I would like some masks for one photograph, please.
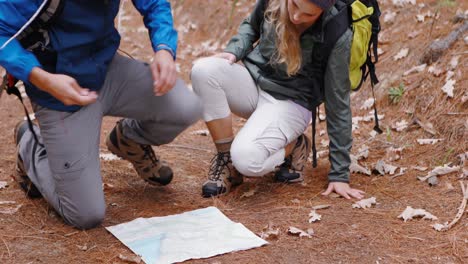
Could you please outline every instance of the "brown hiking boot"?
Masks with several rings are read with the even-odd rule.
[[[243,175],[238,172],[234,167],[232,163],[230,152],[219,152],[212,158],[211,162],[210,169],[208,173],[208,180],[203,184],[202,189],[202,193],[203,197],[210,197],[228,193],[232,187],[242,184],[243,180]]]
[[[131,162],[137,173],[137,174],[147,182],[154,185],[166,185],[170,183],[173,177],[172,169],[164,162],[159,160],[159,159],[150,145],[140,144],[128,138],[123,135],[121,122],[118,122],[107,138],[106,143],[109,150],[114,154],[122,158]]]
[[[23,161],[19,153],[19,143],[21,139],[25,132],[29,129],[27,121],[20,121],[15,125],[14,132],[14,140],[16,147],[16,160],[15,169],[16,173],[15,178],[18,183],[23,190],[29,198],[41,198],[42,195],[37,188],[32,182],[27,175],[25,170]]]
[[[296,144],[290,155],[286,158],[284,163],[279,166],[279,170],[275,173],[275,177],[276,181],[289,183],[300,182],[304,180],[303,173],[302,173],[310,152],[311,150],[311,141],[303,134],[298,137]]]

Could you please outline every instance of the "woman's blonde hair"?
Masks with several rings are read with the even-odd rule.
[[[300,35],[296,28],[290,20],[286,0],[269,0],[268,6],[265,12],[265,20],[274,26],[276,34],[276,46],[277,50],[274,56],[272,57],[270,62],[277,64],[285,63],[287,67],[287,73],[289,77],[297,74],[301,67],[302,61],[302,53],[300,43]]]

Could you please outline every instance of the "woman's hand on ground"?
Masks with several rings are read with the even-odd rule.
[[[326,191],[321,194],[326,196],[330,194],[331,192],[335,192],[343,197],[347,199],[351,199],[351,197],[358,199],[360,199],[364,198],[364,196],[365,192],[360,190],[351,188],[348,183],[340,182],[330,182]]]
[[[160,50],[155,53],[153,61],[151,64],[151,68],[153,76],[154,83],[153,84],[153,91],[156,96],[161,96],[165,94],[171,90],[175,85],[177,78],[177,72],[173,56],[169,51],[165,50]]]
[[[217,54],[213,56],[215,57],[222,58],[228,60],[230,64],[232,64],[236,62],[236,56],[230,53],[224,52],[220,53]]]
[[[88,89],[81,87],[75,79],[69,76],[61,74],[52,74],[45,71],[38,67],[35,67],[31,72],[29,79],[31,83],[40,89],[48,93],[60,101],[65,105],[76,105],[85,106],[93,103],[97,101],[98,95],[95,91],[91,91]]]

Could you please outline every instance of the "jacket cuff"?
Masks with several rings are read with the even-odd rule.
[[[164,44],[160,44],[156,46],[155,51],[156,52],[160,51],[161,50],[165,50],[169,52],[172,56],[174,60],[176,60],[176,56],[175,51],[168,45]]]
[[[334,177],[332,178],[329,177],[329,183],[333,182],[337,182],[350,183],[349,179],[337,178]]]

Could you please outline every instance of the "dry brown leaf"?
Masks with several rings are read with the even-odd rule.
[[[403,73],[404,76],[411,75],[409,74],[415,73],[419,73],[425,70],[425,69],[427,65],[428,64],[420,64],[422,65],[415,66],[409,70]]]
[[[416,5],[416,0],[392,0],[393,5],[399,7],[403,7],[410,4],[412,5]]]
[[[404,58],[409,54],[409,49],[407,48],[403,48],[405,49],[402,49],[393,57],[395,62],[396,61],[397,61]]]
[[[434,65],[428,68],[428,72],[435,76],[436,77],[437,77],[441,76],[444,72],[443,70]]]
[[[14,201],[0,201],[0,205],[7,205],[16,204],[16,202]]]
[[[384,15],[383,19],[384,23],[388,23],[390,24],[395,22],[395,20],[397,13],[395,12],[388,12]]]
[[[370,98],[366,100],[360,108],[362,110],[369,110],[374,104],[374,99],[372,98]]]
[[[425,167],[417,166],[413,166],[412,168],[419,171],[425,171],[429,168]]]
[[[269,224],[265,226],[260,234],[260,237],[263,239],[278,239],[280,232],[279,228],[274,228],[273,224],[271,223],[269,223]]]
[[[129,256],[121,254],[119,254],[119,259],[121,259],[123,261],[133,263],[137,263],[137,264],[142,262],[142,260],[140,256],[136,256],[136,255]]]
[[[407,121],[406,120],[402,120],[398,122],[396,122],[396,124],[391,128],[399,132],[404,131],[408,126],[409,125]]]
[[[308,229],[308,232],[306,232],[298,228],[290,226],[288,229],[288,232],[289,234],[299,236],[301,238],[303,237],[312,238],[313,232],[313,230],[312,229]]]
[[[370,197],[372,198],[364,199],[363,199],[353,204],[352,203],[352,208],[359,208],[364,209],[373,207],[371,206],[375,204],[376,204],[376,198],[374,197]]]
[[[327,209],[331,207],[331,205],[327,204],[323,205],[317,205],[312,207],[312,210],[318,210]]]
[[[314,223],[312,222],[320,221],[321,219],[321,215],[316,212],[316,210],[312,210],[309,214],[309,223]]]
[[[383,160],[379,160],[377,163],[373,172],[376,173],[383,175],[387,174],[394,175],[396,170],[399,168],[395,166],[390,164],[385,163]]]
[[[435,230],[440,232],[443,231],[447,230],[448,228],[448,222],[447,222],[443,224],[437,223],[431,226],[435,229]]]
[[[433,145],[444,140],[445,139],[417,139],[418,144],[423,145]]]
[[[449,63],[449,66],[451,70],[455,70],[458,65],[460,57],[460,55],[456,56],[452,57],[452,58]]]
[[[206,136],[210,135],[209,131],[207,130],[197,130],[192,132],[189,134],[196,135]]]
[[[120,160],[122,159],[117,156],[111,153],[100,153],[99,155],[101,160],[108,161]]]
[[[458,166],[451,167],[447,164],[443,165],[445,166],[438,166],[428,173],[428,175],[423,177],[418,177],[419,180],[424,181],[425,181],[431,177],[436,176],[444,175],[455,172],[459,171],[460,167]]]
[[[22,206],[23,205],[17,205],[17,206],[13,208],[9,208],[0,210],[0,214],[4,214],[11,215],[15,214]]]
[[[454,85],[456,84],[456,80],[450,79],[449,79],[442,88],[442,91],[447,94],[448,97],[453,98],[454,94]]]
[[[252,196],[256,193],[257,189],[255,188],[253,189],[252,189],[242,194],[240,198],[242,199],[243,198],[247,198]]]
[[[432,220],[437,220],[437,217],[431,214],[430,213],[423,209],[415,209],[410,206],[406,206],[408,207],[398,216],[398,218],[402,218],[406,223],[408,220],[412,220],[414,218],[418,217],[422,217],[423,219]]]
[[[353,155],[349,155],[351,156],[351,161],[350,168],[349,168],[351,173],[359,173],[371,176],[371,172],[368,168],[361,166],[358,162],[357,157]]]

